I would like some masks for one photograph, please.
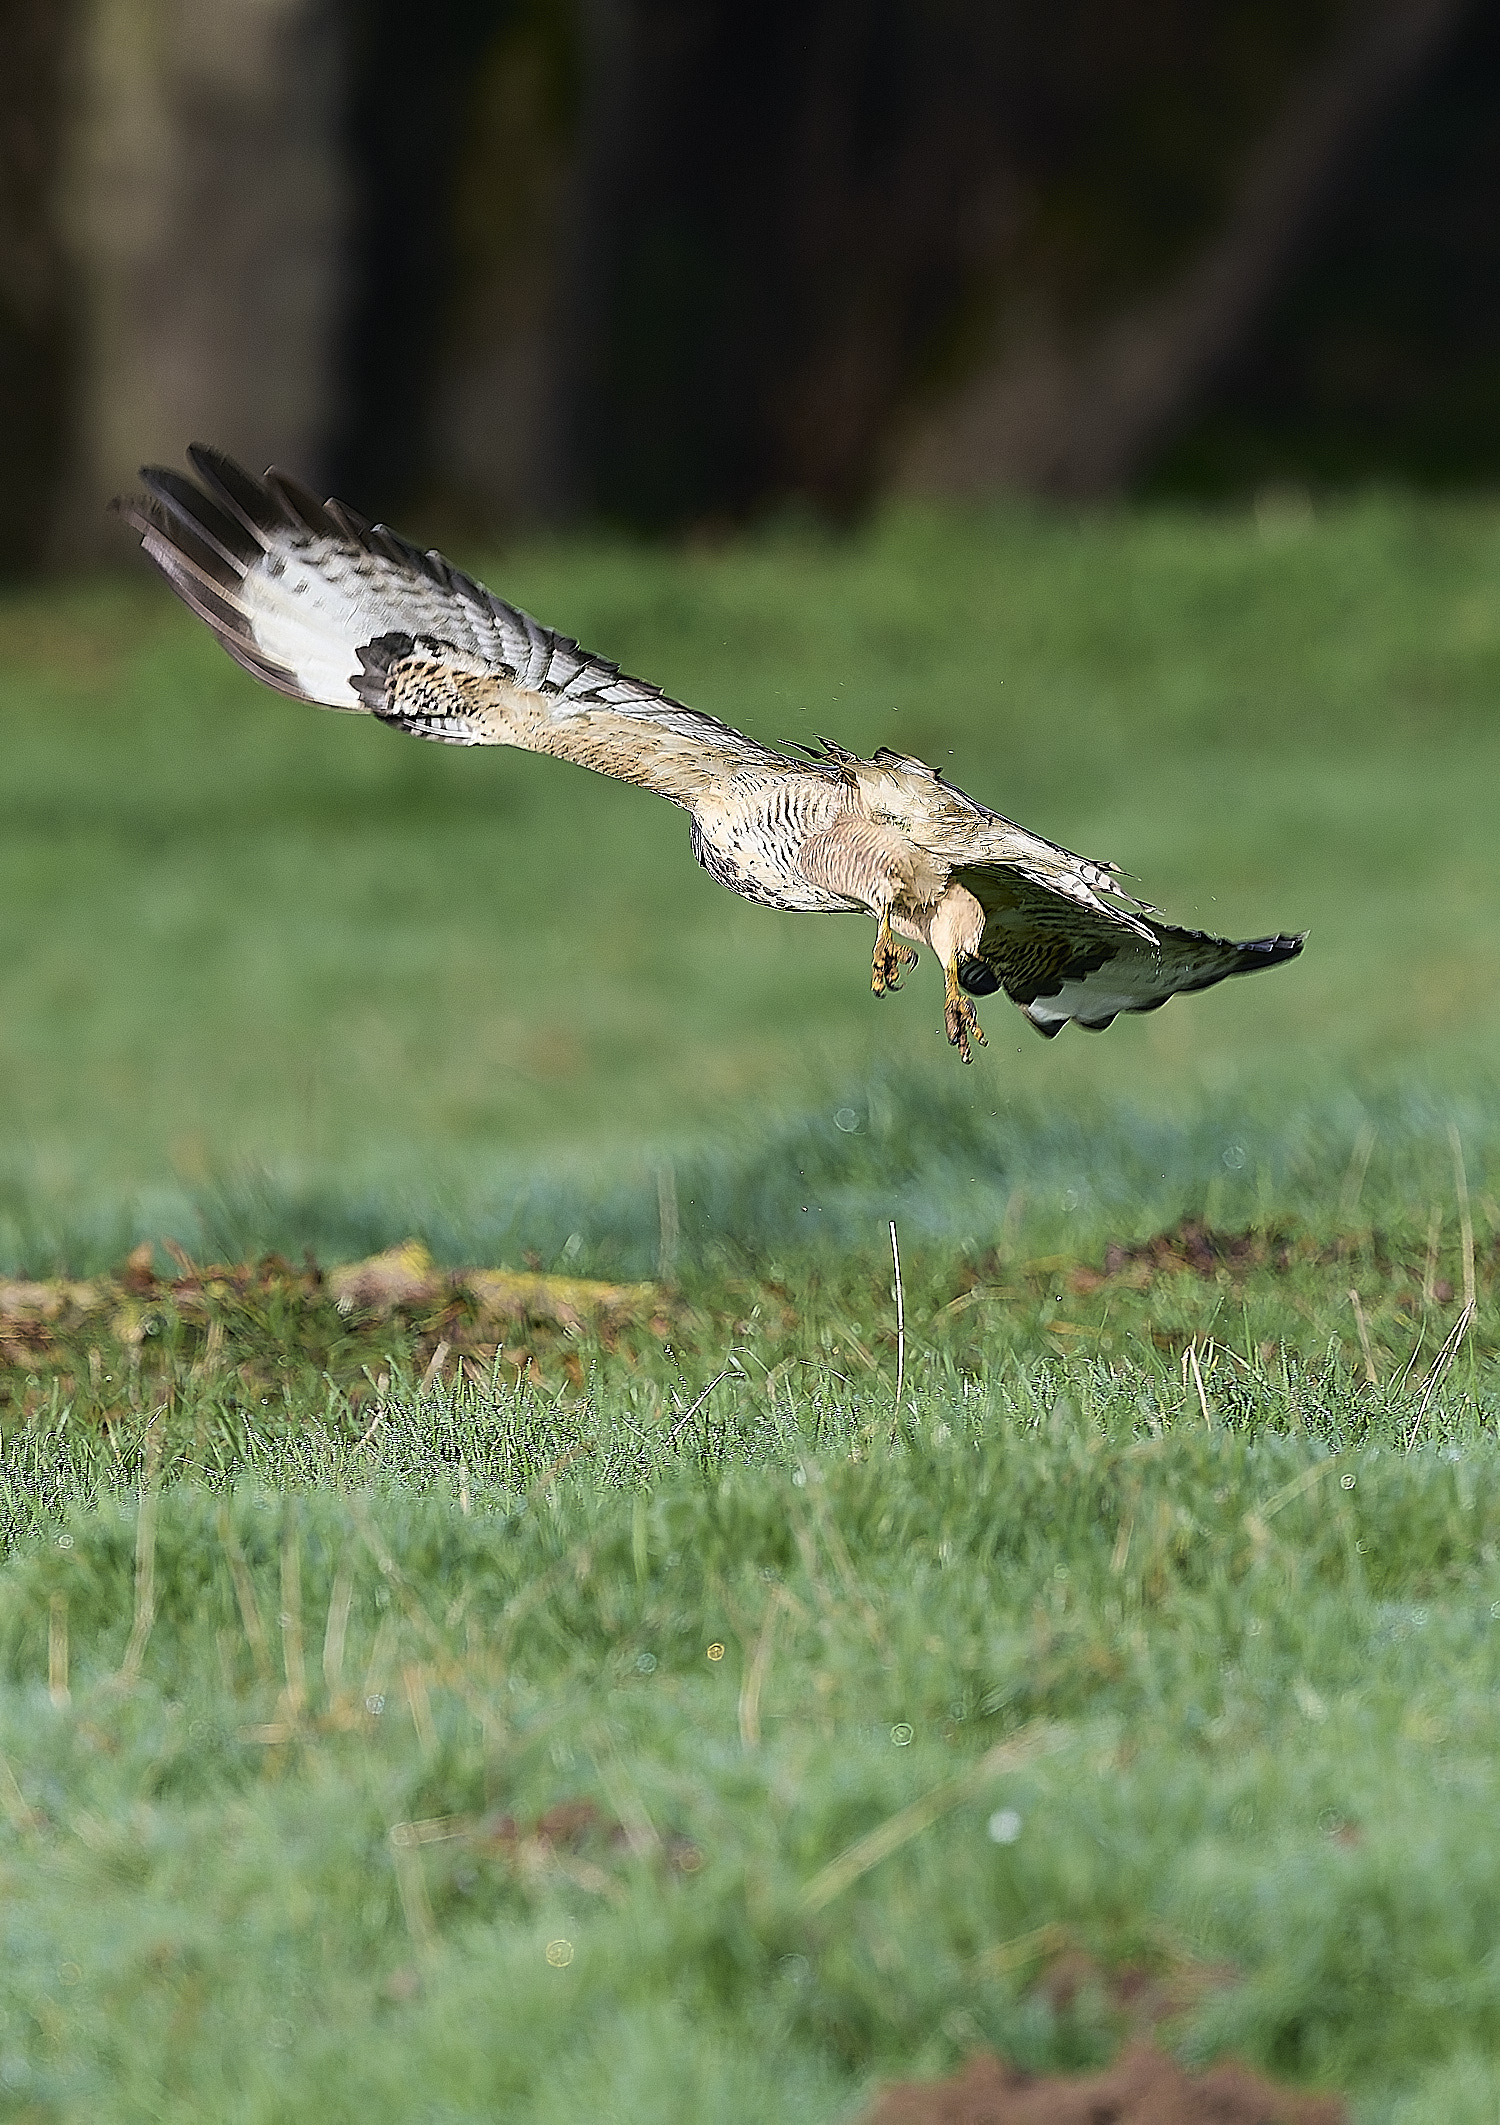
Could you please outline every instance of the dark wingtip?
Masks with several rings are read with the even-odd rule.
[[[1301,955],[1308,932],[1286,933],[1240,942],[1236,948],[1242,956],[1242,963],[1235,971],[1251,971],[1285,962]]]
[[[315,536],[338,538],[342,530],[330,515],[323,500],[293,475],[273,465],[264,476],[263,485],[276,499],[293,522]]]
[[[138,495],[116,495],[105,504],[106,513],[119,519],[140,539],[151,526],[150,506],[148,498]]]

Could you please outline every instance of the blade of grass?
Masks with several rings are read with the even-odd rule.
[[[331,1590],[322,1653],[322,1669],[327,1700],[332,1707],[341,1695],[346,1638],[353,1591],[353,1576],[346,1557],[341,1558]]]
[[[821,1911],[870,1870],[952,1810],[975,1796],[996,1778],[1020,1768],[1060,1745],[1064,1734],[1049,1722],[1037,1722],[986,1753],[971,1769],[933,1789],[892,1816],[838,1855],[807,1882],[797,1900],[797,1909],[809,1914]]]
[[[228,1562],[244,1630],[259,1680],[270,1683],[274,1675],[267,1637],[247,1561],[234,1531],[227,1502],[221,1506],[218,1515],[218,1531]]]
[[[748,1750],[756,1748],[760,1741],[760,1701],[773,1650],[776,1626],[786,1598],[784,1589],[777,1587],[772,1593],[741,1690],[738,1708],[738,1721],[742,1745]]]
[[[1368,1325],[1358,1291],[1351,1287],[1349,1295],[1355,1318],[1367,1380],[1371,1385],[1379,1386],[1379,1378],[1374,1362]]]
[[[425,1956],[435,1945],[436,1933],[432,1909],[420,1856],[420,1838],[414,1824],[402,1822],[392,1826],[388,1834],[404,1918],[414,1946]]]
[[[1438,1353],[1423,1385],[1420,1402],[1405,1444],[1407,1453],[1412,1450],[1427,1414],[1429,1406],[1458,1353],[1473,1316],[1473,1308],[1465,1307]]]
[[[52,1704],[60,1708],[70,1703],[68,1596],[59,1592],[50,1597],[48,1641],[49,1694]]]
[[[1474,1234],[1465,1163],[1460,1133],[1456,1124],[1449,1122],[1449,1135],[1453,1158],[1460,1222],[1463,1273],[1464,1307],[1471,1316],[1476,1306],[1477,1293]]]
[[[132,1687],[138,1678],[155,1617],[155,1547],[158,1491],[157,1478],[160,1451],[159,1436],[153,1430],[148,1443],[148,1475],[139,1503],[135,1554],[134,1613],[131,1633],[117,1679],[123,1687]]]
[[[279,1612],[286,1691],[287,1716],[294,1723],[299,1720],[306,1706],[306,1685],[302,1617],[300,1535],[294,1501],[288,1501],[281,1554],[281,1607]]]
[[[894,1294],[897,1317],[898,1371],[895,1400],[899,1411],[904,1387],[905,1345],[904,1295],[896,1221],[891,1219],[889,1227],[894,1269]]]

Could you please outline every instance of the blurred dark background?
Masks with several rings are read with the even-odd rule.
[[[99,506],[145,456],[174,460],[196,435],[298,470],[372,511],[487,537],[541,522],[600,518],[648,532],[705,532],[790,506],[846,521],[889,492],[1106,497],[1149,489],[1221,496],[1283,482],[1493,482],[1500,462],[1500,8],[1463,0],[628,0],[5,0],[0,24],[0,568],[13,572],[108,550]]]

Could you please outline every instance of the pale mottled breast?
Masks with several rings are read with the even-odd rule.
[[[847,808],[848,792],[842,782],[824,772],[792,772],[740,775],[693,807],[692,844],[694,855],[715,880],[743,897],[774,908],[804,912],[843,912],[858,905],[804,878],[797,866],[797,855],[806,837],[830,825]]]

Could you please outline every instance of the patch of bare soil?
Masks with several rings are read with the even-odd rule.
[[[1154,2044],[1136,2043],[1104,2072],[1081,2075],[1029,2075],[993,2054],[978,2055],[959,2073],[937,2082],[899,2084],[886,2089],[859,2125],[1347,2125],[1347,2110],[1338,2097],[1309,2095],[1281,2088],[1232,2061],[1192,2074]]]
[[[1110,1241],[1101,1264],[1079,1262],[1067,1255],[1048,1256],[1009,1266],[996,1250],[978,1259],[961,1280],[960,1300],[972,1289],[1002,1295],[1015,1280],[1037,1291],[1056,1288],[1059,1277],[1074,1294],[1089,1294],[1108,1286],[1144,1292],[1159,1279],[1188,1275],[1212,1282],[1227,1279],[1237,1283],[1258,1272],[1284,1277],[1306,1269],[1326,1269],[1347,1263],[1367,1264],[1386,1280],[1406,1277],[1411,1266],[1398,1259],[1387,1236],[1379,1231],[1321,1243],[1309,1236],[1277,1228],[1220,1229],[1192,1216],[1141,1241]]]
[[[1113,1242],[1107,1247],[1102,1270],[1079,1267],[1069,1279],[1073,1289],[1087,1291],[1109,1279],[1123,1278],[1140,1287],[1162,1274],[1192,1273],[1209,1280],[1225,1273],[1240,1277],[1258,1268],[1286,1273],[1300,1260],[1320,1254],[1281,1231],[1225,1231],[1208,1227],[1200,1219],[1188,1218],[1173,1227],[1136,1244]]]
[[[87,1280],[0,1280],[0,1372],[62,1377],[66,1391],[89,1384],[102,1391],[170,1366],[169,1352],[207,1370],[231,1364],[251,1390],[278,1384],[288,1356],[347,1380],[354,1400],[363,1393],[362,1373],[382,1363],[393,1324],[407,1340],[415,1367],[460,1368],[483,1380],[501,1349],[508,1367],[582,1382],[587,1348],[615,1351],[636,1335],[658,1342],[673,1330],[680,1308],[672,1296],[653,1284],[626,1285],[494,1268],[441,1269],[415,1240],[373,1257],[323,1271],[310,1259],[300,1268],[273,1254],[252,1263],[197,1265],[173,1248],[178,1273],[160,1276],[151,1244],[140,1246],[114,1274]]]
[[[1431,1231],[1426,1249],[1377,1229],[1321,1241],[1307,1233],[1275,1227],[1223,1229],[1192,1216],[1143,1240],[1109,1242],[1101,1263],[1080,1262],[1065,1254],[1008,1264],[999,1251],[991,1251],[966,1268],[948,1312],[958,1312],[978,1298],[999,1300],[1061,1296],[1062,1287],[1075,1296],[1147,1293],[1176,1280],[1191,1279],[1238,1289],[1255,1277],[1304,1286],[1337,1277],[1346,1291],[1350,1277],[1357,1277],[1367,1307],[1386,1301],[1411,1316],[1451,1303],[1456,1289],[1452,1275],[1439,1273],[1440,1220]],[[1500,1237],[1475,1250],[1469,1236],[1471,1269],[1481,1295],[1490,1291],[1500,1274]],[[1058,1336],[1086,1333],[1075,1323],[1052,1321],[1048,1330]],[[1179,1348],[1181,1337],[1156,1337],[1158,1341]],[[1500,1219],[1485,1199],[1492,1225]],[[1446,1266],[1453,1268],[1451,1243]]]

